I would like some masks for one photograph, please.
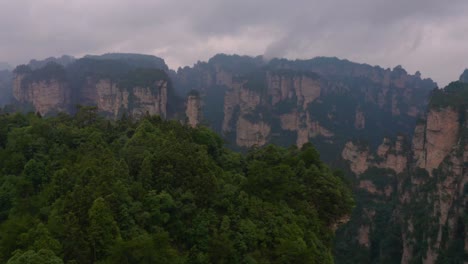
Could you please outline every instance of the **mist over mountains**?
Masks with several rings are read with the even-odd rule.
[[[231,149],[249,153],[254,150],[276,151],[267,146],[272,144],[288,147],[293,151],[313,144],[317,155],[328,164],[343,170],[342,179],[346,179],[354,194],[356,205],[349,219],[333,219],[337,222],[348,222],[337,229],[333,252],[335,263],[461,263],[466,260],[468,240],[465,220],[467,216],[468,148],[468,70],[446,87],[440,89],[431,78],[422,78],[421,72],[409,73],[401,66],[387,69],[333,57],[318,57],[306,60],[296,60],[217,54],[207,61],[171,70],[162,59],[151,55],[111,53],[102,55],[88,55],[78,59],[68,56],[47,59],[43,61],[33,60],[27,65],[20,65],[13,70],[0,72],[4,103],[11,104],[4,111],[36,112],[39,117],[61,116],[61,112],[80,115],[80,111],[88,109],[94,113],[109,120],[143,120],[155,115],[165,120],[175,120],[187,129],[213,129]]]

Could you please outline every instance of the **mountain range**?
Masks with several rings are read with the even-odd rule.
[[[150,55],[128,54],[88,55],[79,59],[68,56],[41,61],[33,60],[27,65],[20,65],[12,72],[7,70],[0,72],[0,104],[12,104],[14,109],[37,112],[42,115],[52,115],[62,112],[74,113],[77,105],[95,106],[102,115],[114,119],[125,115],[137,118],[146,115],[159,115],[163,118],[177,120],[190,126],[206,125],[221,135],[230,147],[243,151],[271,144],[301,146],[312,141],[326,162],[345,171],[346,177],[354,189],[357,205],[349,221],[338,229],[335,250],[335,263],[460,263],[467,261],[468,249],[468,196],[468,70],[463,73],[459,80],[440,90],[432,79],[422,79],[420,73],[410,74],[400,66],[390,69],[329,57],[319,57],[308,60],[265,59],[258,57],[218,54],[206,62],[199,62],[193,66],[170,70],[163,59]]]

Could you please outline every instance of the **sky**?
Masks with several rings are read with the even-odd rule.
[[[410,74],[420,70],[424,78],[432,78],[441,86],[457,79],[464,69],[468,67],[468,0],[329,0],[325,1],[309,0],[103,0],[0,0],[0,61],[15,65],[37,59],[66,54],[78,57],[88,54],[99,54],[111,52],[126,52],[150,54],[162,57],[173,70],[180,66],[190,66],[200,60],[204,61],[218,53],[249,55],[262,55],[267,58],[282,57],[292,59],[307,59],[319,56],[333,56],[357,62],[392,68],[401,64]]]

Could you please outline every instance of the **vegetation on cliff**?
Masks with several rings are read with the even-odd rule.
[[[207,62],[199,62],[193,66],[179,69],[174,82],[176,90],[183,95],[192,89],[199,90],[204,103],[205,121],[216,131],[222,131],[227,135],[229,142],[236,142],[237,135],[249,128],[238,128],[239,118],[245,118],[251,121],[261,121],[271,127],[271,131],[262,136],[267,143],[276,142],[285,146],[310,141],[323,153],[322,157],[329,162],[335,162],[345,142],[355,138],[367,139],[373,149],[381,142],[383,136],[396,136],[399,132],[411,136],[418,115],[422,113],[427,105],[429,94],[436,85],[431,79],[422,79],[420,74],[409,75],[401,66],[389,69],[333,58],[322,57],[306,60],[273,59],[269,61],[256,57],[218,54]],[[216,105],[210,102],[224,102],[225,109],[221,103]],[[221,113],[214,116],[210,112]]]
[[[11,103],[13,98],[12,91],[12,74],[10,71],[6,70],[0,70],[0,106]]]
[[[468,69],[465,69],[465,70],[460,77],[459,80],[462,82],[468,83]]]
[[[432,94],[430,102],[430,107],[435,108],[441,108],[450,106],[455,110],[462,110],[467,108],[468,104],[468,83],[457,81],[459,82],[453,82],[451,83],[443,89],[435,89]]]
[[[124,118],[114,122],[102,119],[97,114],[95,108],[81,108],[75,116],[61,114],[52,118],[42,118],[33,114],[0,115],[0,262],[6,263],[259,263],[332,263],[331,251],[333,235],[331,228],[338,219],[350,214],[353,203],[350,191],[342,181],[339,173],[334,172],[320,161],[319,153],[308,143],[300,149],[293,147],[286,149],[273,146],[252,150],[244,156],[225,149],[220,138],[206,128],[191,129],[174,121],[163,121],[158,117],[147,116],[139,121]]]
[[[409,161],[407,168],[398,174],[387,168],[379,168],[371,167],[359,175],[354,175],[355,187],[356,207],[348,224],[338,231],[335,249],[335,259],[337,263],[434,263],[438,264],[459,263],[466,263],[468,259],[466,240],[468,213],[466,209],[466,201],[468,186],[466,182],[468,165],[465,154],[468,147],[468,84],[460,82],[453,82],[443,89],[434,89],[429,102],[429,108],[426,120],[419,120],[419,132],[415,134],[412,151],[403,147],[401,154],[415,159]],[[436,150],[444,147],[447,142],[454,142],[445,147],[449,150],[442,154],[440,161],[433,168],[424,167],[427,163],[418,163],[417,151],[424,152],[424,160],[430,155],[429,146]],[[449,135],[435,140],[435,135],[444,133],[444,128],[458,128],[451,140]],[[439,112],[449,112],[457,117],[447,118]]]

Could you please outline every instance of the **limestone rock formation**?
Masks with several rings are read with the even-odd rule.
[[[156,69],[134,69],[130,66],[112,61],[97,61],[81,59],[72,63],[66,68],[58,64],[50,63],[41,68],[35,69],[25,65],[16,68],[13,86],[13,95],[18,102],[26,105],[30,104],[36,111],[42,114],[48,114],[56,112],[72,112],[76,104],[97,106],[100,112],[112,118],[116,118],[124,113],[137,117],[147,114],[160,116],[166,119],[168,106],[169,90],[169,79],[163,71]],[[116,69],[108,66],[113,65]]]
[[[404,137],[398,137],[394,143],[386,138],[374,153],[367,147],[348,142],[342,152],[342,157],[349,162],[350,170],[357,175],[357,188],[365,193],[357,195],[361,208],[351,220],[355,225],[353,230],[357,240],[356,245],[371,249],[372,243],[389,244],[394,243],[391,248],[381,248],[380,259],[393,258],[395,263],[461,263],[468,253],[466,245],[468,234],[466,221],[468,200],[467,194],[468,182],[468,84],[459,83],[451,83],[448,87],[433,92],[426,117],[416,124],[411,149],[404,142]],[[387,227],[377,220],[385,216],[390,219]],[[387,254],[397,247],[402,251],[392,257]],[[375,216],[369,217],[365,212],[375,211]],[[382,204],[386,204],[386,209],[382,209]],[[385,233],[373,233],[372,230]],[[357,223],[364,223],[358,227]]]
[[[458,121],[459,117],[458,113],[454,109],[448,108],[441,109],[431,109],[427,116],[427,121],[422,134],[421,132],[422,126],[416,127],[415,136],[413,140],[414,148],[414,153],[418,167],[425,169],[432,175],[432,170],[438,168],[441,163],[450,152],[459,138],[458,135],[460,129],[460,125]]]
[[[36,111],[43,115],[54,112],[66,111],[70,100],[70,91],[67,83],[57,79],[52,78],[52,79],[24,83],[25,75],[20,74],[14,77],[13,88],[13,95],[16,100],[21,103],[28,103],[32,105]]]
[[[201,119],[202,112],[201,111],[201,100],[199,95],[197,94],[189,94],[186,105],[186,113],[188,125],[192,126],[190,127],[195,127],[200,123]]]
[[[372,147],[376,147],[382,139],[381,135],[387,133],[394,138],[398,132],[411,135],[417,118],[427,104],[427,96],[436,85],[431,79],[422,79],[420,74],[410,75],[403,68],[385,69],[334,58],[318,58],[292,61],[283,59],[276,59],[266,61],[259,57],[233,56],[220,54],[215,56],[207,62],[200,62],[191,67],[179,69],[175,78],[176,89],[187,94],[189,88],[199,91],[204,106],[205,120],[214,130],[222,132],[230,142],[237,142],[237,132],[245,135],[248,128],[236,126],[248,124],[238,119],[243,118],[257,124],[262,121],[271,128],[265,144],[272,142],[284,145],[296,144],[300,146],[308,142],[318,143],[317,148],[322,152],[328,151],[330,144],[335,149],[341,149],[347,141],[357,136],[369,138]],[[210,110],[216,108],[221,116],[209,114]],[[224,102],[219,107],[215,102]],[[340,151],[334,150],[335,155]]]
[[[376,155],[371,154],[368,146],[359,146],[352,142],[347,142],[342,152],[342,158],[349,162],[351,171],[353,171],[358,176],[366,171],[368,168],[373,167],[385,169],[391,169],[397,173],[401,173],[406,170],[408,158],[407,157],[408,152],[404,150],[407,144],[403,136],[398,136],[394,142],[388,138],[384,138],[382,144],[378,146]]]
[[[262,121],[257,122],[253,122],[248,120],[243,117],[239,117],[237,124],[237,133],[236,142],[238,146],[244,147],[261,146],[266,144],[269,135],[271,131],[271,127],[266,123]]]

